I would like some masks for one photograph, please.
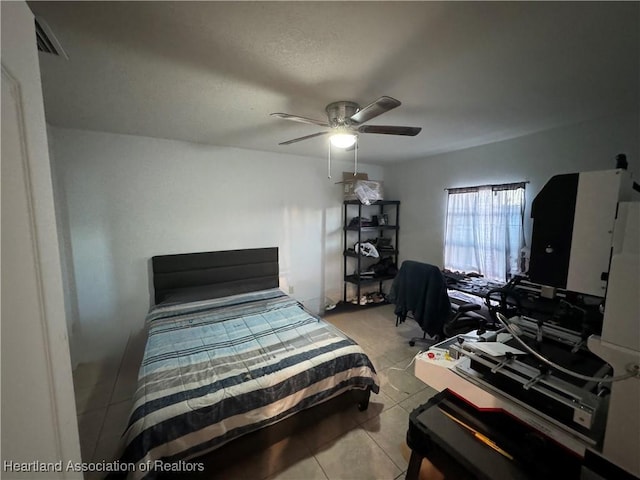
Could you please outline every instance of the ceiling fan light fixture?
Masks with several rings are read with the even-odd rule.
[[[356,141],[357,136],[355,134],[347,133],[337,133],[332,135],[331,135],[330,139],[331,143],[334,147],[346,149],[354,145]]]
[[[285,113],[272,113],[271,116],[288,120],[330,128],[329,131],[320,132],[279,143],[279,145],[286,145],[328,134],[330,140],[330,147],[348,149],[356,145],[357,149],[358,134],[376,134],[414,136],[421,132],[421,127],[390,126],[386,125],[369,125],[363,124],[382,114],[401,105],[401,102],[391,97],[383,96],[361,109],[356,102],[346,101],[331,102],[326,108],[327,122]]]

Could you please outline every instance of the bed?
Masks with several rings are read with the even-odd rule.
[[[151,477],[185,461],[201,456],[254,431],[268,427],[297,413],[328,401],[347,392],[357,392],[358,409],[367,409],[370,392],[379,393],[379,384],[374,367],[362,348],[330,324],[306,311],[299,302],[278,289],[278,248],[255,249],[158,256],[152,258],[154,303],[147,316],[148,338],[141,366],[130,419],[122,440],[120,462],[130,478]],[[149,471],[148,465],[157,466],[156,471]]]

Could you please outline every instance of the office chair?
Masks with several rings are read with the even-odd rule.
[[[443,329],[445,337],[448,338],[461,334],[476,330],[479,335],[489,331],[493,331],[502,328],[496,317],[497,311],[508,317],[520,314],[522,310],[522,305],[519,294],[514,290],[514,286],[518,283],[512,281],[503,287],[491,289],[484,295],[484,305],[464,302],[457,307],[457,313],[453,314],[451,319],[445,323]],[[456,307],[452,308],[456,313]],[[475,312],[482,310],[482,312],[477,313]]]
[[[488,319],[483,315],[473,313],[482,309],[481,305],[473,303],[464,303],[452,309],[452,317],[447,321],[443,327],[443,332],[446,339],[460,334],[464,334],[476,329],[479,335],[486,331],[489,324]]]
[[[419,324],[423,331],[423,337],[414,337],[409,340],[409,345],[414,346],[419,343],[429,346],[457,333],[467,332],[479,326],[484,317],[472,313],[482,307],[476,304],[468,303],[453,308],[448,295],[446,281],[438,266],[408,260],[403,262],[392,284],[388,298],[391,303],[395,304],[396,326],[403,322],[407,317],[412,318]]]

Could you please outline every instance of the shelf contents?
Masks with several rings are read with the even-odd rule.
[[[364,205],[358,201],[346,200],[344,204],[344,279],[343,302],[355,305],[369,305],[386,303],[386,297],[383,291],[383,282],[394,279],[397,272],[398,255],[399,213],[400,201],[385,200],[374,202],[369,205]],[[377,285],[377,291],[363,291],[364,287],[370,288]],[[348,299],[348,285],[353,285],[349,290],[355,290]]]

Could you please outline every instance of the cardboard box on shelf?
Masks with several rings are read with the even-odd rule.
[[[343,185],[343,196],[344,200],[359,200],[356,190],[358,187],[371,190],[379,199],[383,199],[383,181],[369,180],[367,173],[359,173],[355,175],[351,172],[343,172],[343,180],[340,182],[335,182]]]

